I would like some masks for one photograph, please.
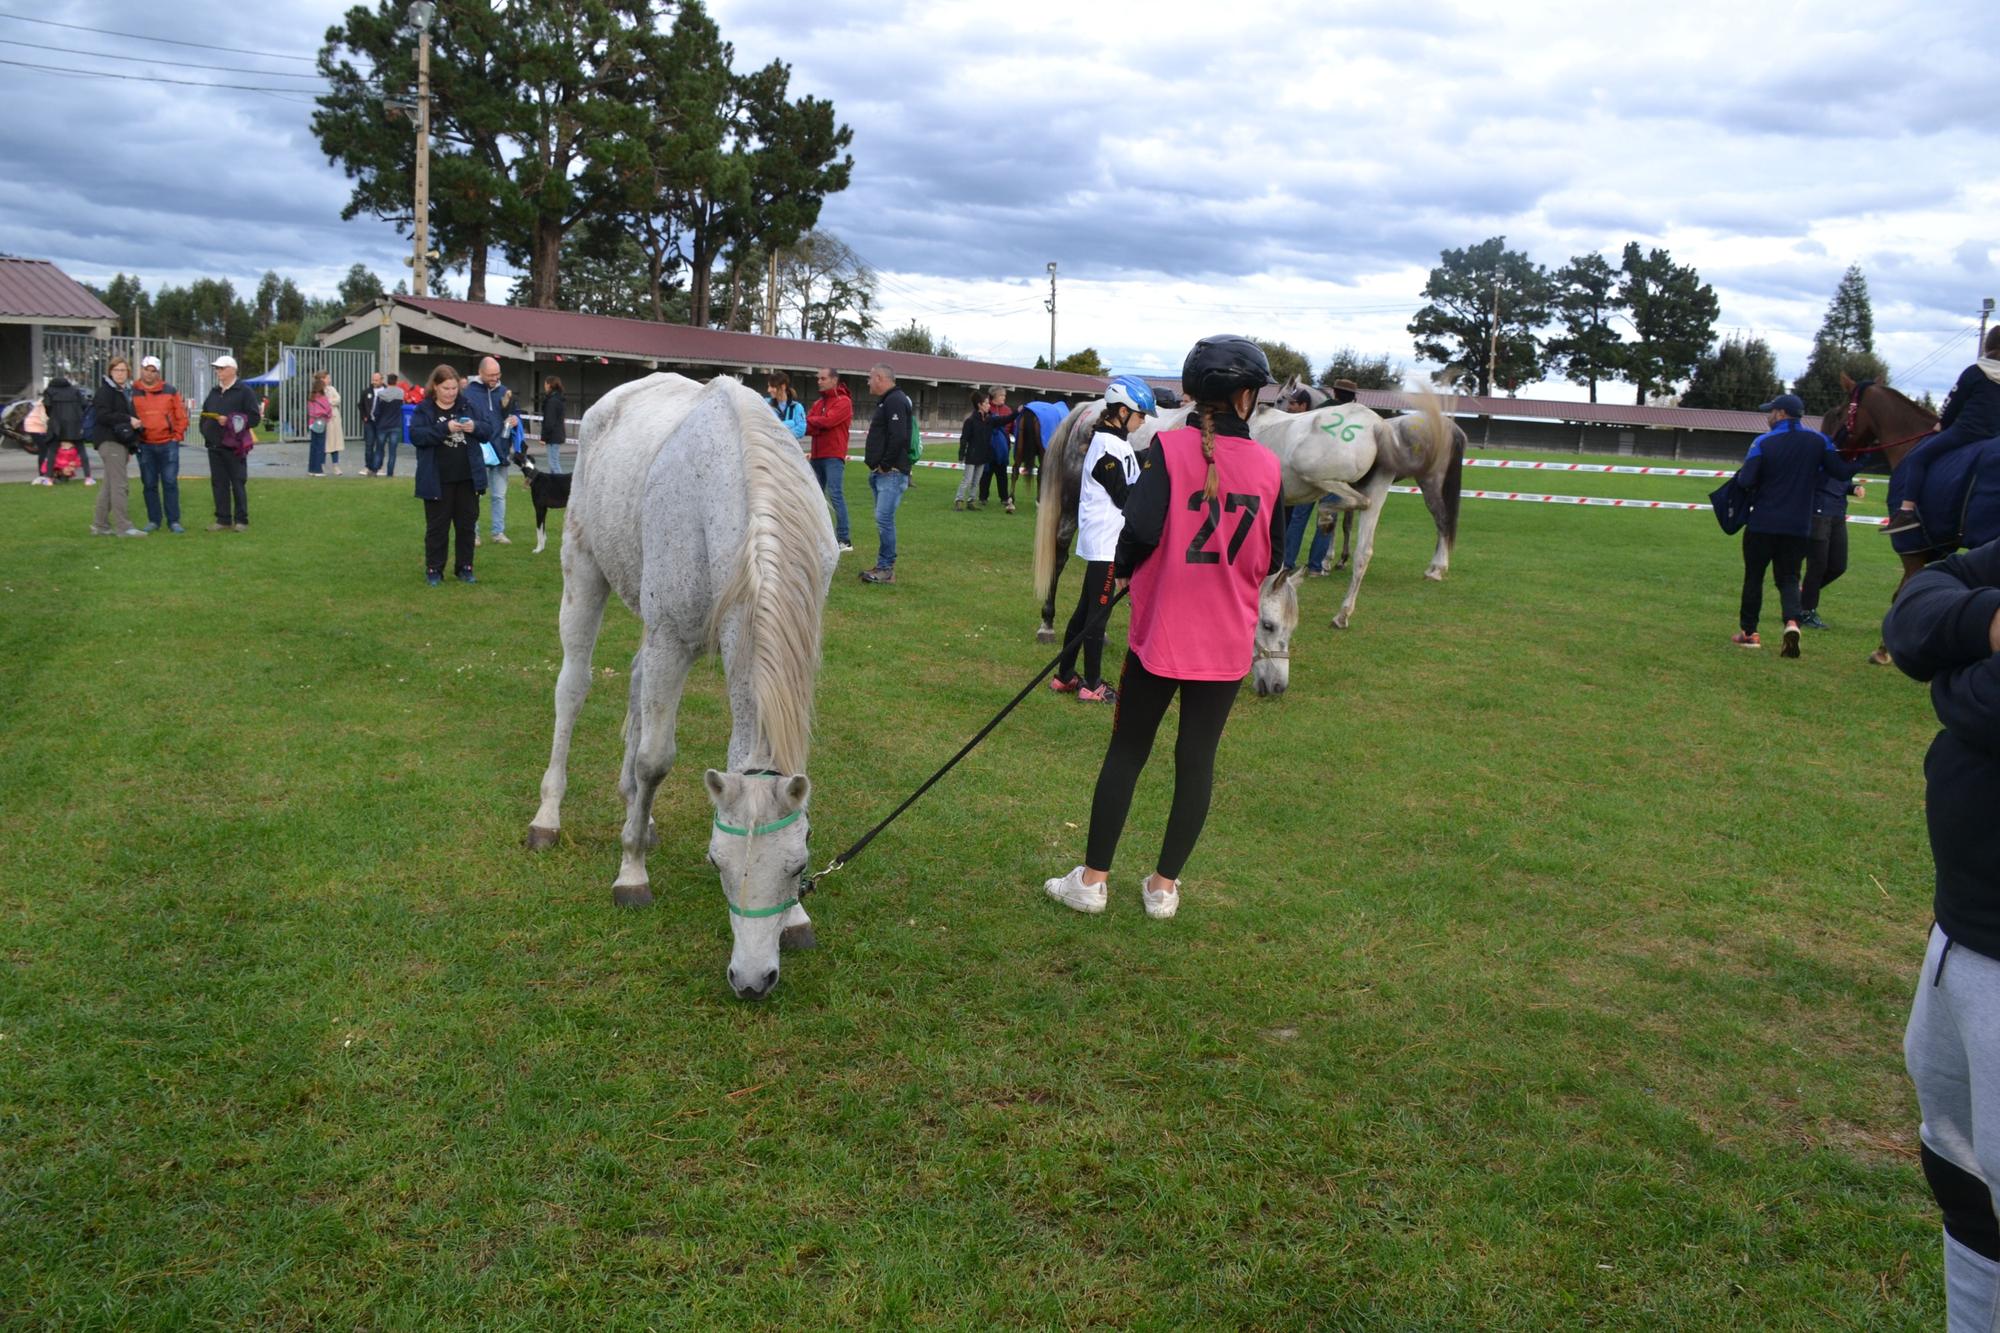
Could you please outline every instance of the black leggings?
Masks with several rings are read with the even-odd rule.
[[[447,538],[455,536],[457,560],[456,569],[460,572],[472,571],[474,561],[474,543],[478,511],[478,497],[472,480],[441,482],[441,499],[425,499],[426,523],[425,553],[427,573],[442,573],[447,554]]]
[[[1806,612],[1816,611],[1821,590],[1840,578],[1848,568],[1848,541],[1847,524],[1844,515],[1815,516],[1807,563],[1801,587],[1801,605]]]
[[[1073,678],[1079,647],[1084,659],[1083,684],[1094,690],[1102,683],[1102,658],[1111,600],[1115,593],[1115,576],[1112,561],[1090,561],[1086,563],[1078,604],[1063,633],[1064,646],[1056,677],[1064,681]]]
[[[1173,798],[1156,870],[1164,877],[1177,880],[1200,835],[1211,800],[1215,755],[1241,681],[1186,681],[1153,675],[1128,649],[1120,682],[1112,733],[1093,799],[1085,866],[1109,872],[1139,776],[1149,756],[1158,728],[1176,691],[1181,697],[1181,713],[1175,746]]]

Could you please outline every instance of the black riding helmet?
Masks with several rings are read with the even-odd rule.
[[[1263,350],[1253,340],[1237,335],[1214,335],[1198,341],[1185,359],[1181,379],[1183,391],[1192,402],[1217,401],[1242,388],[1259,389],[1276,383]]]

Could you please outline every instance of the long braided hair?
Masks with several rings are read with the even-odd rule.
[[[1198,407],[1201,430],[1201,443],[1202,453],[1207,465],[1204,499],[1209,502],[1215,501],[1219,494],[1219,478],[1215,457],[1215,442],[1216,438],[1215,419],[1216,404],[1204,401]],[[1229,408],[1233,413],[1233,404]]]

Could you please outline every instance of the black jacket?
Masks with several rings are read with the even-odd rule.
[[[1797,419],[1788,419],[1753,442],[1736,480],[1750,498],[1749,531],[1809,538],[1823,477],[1831,476],[1849,479],[1858,471],[1862,460],[1842,460],[1826,437],[1802,425]]]
[[[547,444],[561,445],[566,442],[566,405],[563,390],[553,390],[546,396],[542,408],[543,416],[541,438]]]
[[[984,414],[975,409],[968,415],[962,426],[958,457],[960,463],[983,464],[989,462],[991,457],[991,444]]]
[[[410,420],[410,441],[416,452],[415,496],[428,500],[442,499],[444,483],[471,481],[477,493],[485,493],[488,475],[479,447],[490,426],[483,412],[467,400],[462,389],[458,399],[450,409],[441,409],[431,397],[416,405]],[[456,418],[473,421],[471,432],[453,433],[448,423]]]
[[[112,441],[129,446],[136,441],[136,433],[131,423],[133,414],[129,393],[106,376],[99,381],[92,402],[93,427],[91,443],[99,445]]]
[[[1116,577],[1129,579],[1134,569],[1153,553],[1164,531],[1170,494],[1167,468],[1159,462],[1157,443],[1138,453],[1141,473],[1123,501],[1124,525],[1118,544],[1114,566]],[[1271,572],[1284,568],[1288,509],[1280,503],[1268,517],[1267,527],[1272,556]],[[1217,436],[1253,440],[1249,425],[1229,412],[1217,413],[1213,424]]]
[[[261,418],[261,403],[257,394],[239,378],[226,390],[218,386],[212,387],[203,402],[199,429],[208,448],[220,448],[223,443],[223,418],[238,414],[244,415],[253,428]]]
[[[42,396],[44,407],[48,417],[47,438],[54,442],[82,443],[84,398],[80,389],[63,377],[57,376],[51,379]]]
[[[2000,785],[2000,658],[1991,653],[1991,626],[2000,609],[2000,541],[1931,565],[1910,579],[1884,621],[1884,639],[1899,667],[1917,680],[1929,681],[1933,706],[1943,727],[1926,756],[1927,818],[1935,868],[1934,916],[1952,942],[2000,960]]]
[[[872,473],[890,468],[908,474],[914,469],[910,452],[911,422],[913,407],[909,398],[899,387],[893,387],[879,402],[869,425],[865,448],[865,465]]]
[[[1952,429],[1964,440],[1977,441],[2000,436],[2000,384],[1993,381],[1977,363],[1966,368],[1945,401],[1939,419],[1940,429]]]
[[[400,386],[385,385],[371,389],[368,411],[370,421],[378,432],[393,431],[400,434],[402,426],[402,409],[405,400]]]

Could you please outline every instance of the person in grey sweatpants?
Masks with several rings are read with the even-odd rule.
[[[1905,1038],[1905,1058],[1922,1112],[1919,1159],[1943,1219],[1944,1272],[1950,1333],[2000,1332],[2000,1081],[2000,822],[1993,817],[2000,804],[2000,541],[1935,563],[1910,579],[1884,623],[1884,639],[1898,667],[1928,684],[1941,729],[1926,755],[1926,814],[1935,868],[1934,920]]]

